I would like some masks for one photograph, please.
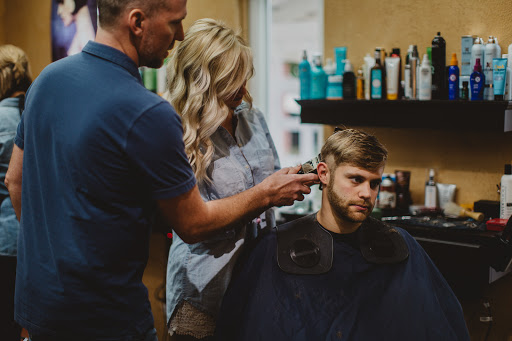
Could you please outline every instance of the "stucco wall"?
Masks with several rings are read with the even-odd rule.
[[[367,0],[325,0],[325,57],[333,57],[333,47],[338,46],[348,46],[347,56],[356,69],[362,64],[364,55],[378,46],[384,47],[388,53],[394,47],[399,47],[403,58],[410,44],[417,44],[421,59],[432,39],[439,30],[447,43],[447,60],[454,51],[460,60],[460,36],[470,34],[485,37],[492,35],[498,37],[503,53],[512,42],[512,7],[508,0],[493,0],[489,1],[463,0],[444,1],[396,0],[381,1]],[[364,127],[365,130],[373,131],[386,145],[391,152],[386,172],[392,172],[396,169],[406,169],[412,171],[411,188],[413,199],[416,204],[423,204],[424,184],[427,176],[426,169],[430,167],[436,168],[438,175],[438,182],[458,184],[457,202],[462,203],[471,203],[480,199],[499,200],[496,185],[500,180],[504,164],[512,160],[512,137],[510,133],[445,132],[416,129],[388,129]],[[329,126],[326,130],[326,136],[333,131]],[[482,112],[482,121],[486,113]]]

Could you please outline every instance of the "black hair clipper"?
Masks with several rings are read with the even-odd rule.
[[[317,173],[317,166],[321,161],[321,155],[319,154],[315,157],[305,162],[305,163],[301,165],[301,168],[298,173],[299,174]]]

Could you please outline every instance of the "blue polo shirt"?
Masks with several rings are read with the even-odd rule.
[[[22,206],[15,302],[15,319],[31,333],[56,336],[81,336],[91,339],[123,340],[152,328],[153,322],[147,290],[141,279],[147,262],[152,219],[156,209],[156,200],[176,197],[194,188],[195,179],[184,150],[182,125],[179,117],[167,101],[145,89],[142,85],[137,66],[128,56],[113,48],[90,41],[81,54],[65,58],[48,66],[33,83],[27,95],[25,110],[15,138],[16,145],[24,151],[22,193]]]

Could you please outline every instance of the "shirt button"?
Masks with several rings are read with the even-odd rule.
[[[250,167],[247,165],[244,167],[247,169]]]

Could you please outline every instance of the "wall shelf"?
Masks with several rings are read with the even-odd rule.
[[[505,111],[509,103],[508,101],[459,101],[437,100],[426,101],[410,100],[395,101],[383,100],[378,101],[360,100],[296,100],[301,106],[301,123],[315,123],[331,125],[362,126],[397,128],[414,128],[444,130],[469,130],[502,132],[506,131],[505,126]]]

